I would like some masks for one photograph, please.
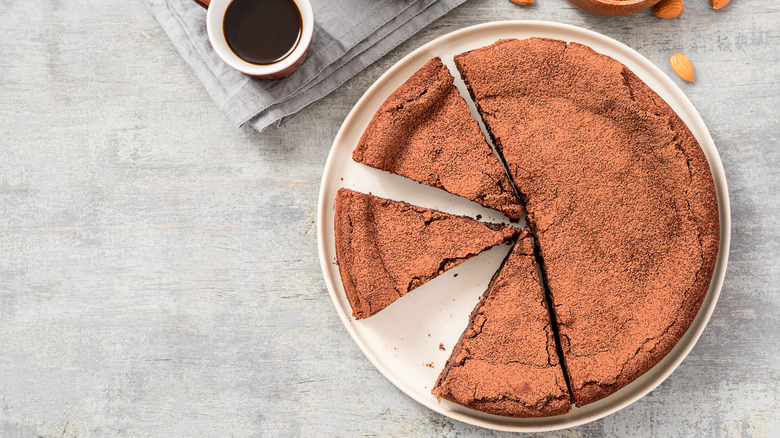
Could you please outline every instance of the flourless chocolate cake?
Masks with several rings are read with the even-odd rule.
[[[532,245],[528,233],[523,233],[491,281],[487,290],[470,316],[469,324],[454,349],[432,392],[438,396],[470,408],[493,414],[516,417],[544,417],[568,413],[571,408],[570,396],[556,350],[556,346],[542,289],[538,277]]]
[[[343,284],[355,318],[360,319],[373,315],[410,291],[486,249],[507,241],[517,236],[522,230],[512,227],[480,222],[464,217],[445,213],[342,188],[337,193],[335,216],[335,240],[337,259]]]
[[[623,387],[655,365],[672,349],[692,322],[707,291],[718,252],[719,218],[713,180],[703,151],[680,117],[654,92],[624,65],[583,45],[556,40],[533,38],[525,40],[502,40],[490,46],[455,56],[457,65],[525,203],[530,224],[540,246],[548,286],[552,299],[574,403],[580,406],[596,401]]]
[[[486,207],[499,210],[511,218],[516,219],[522,216],[523,210],[499,161],[487,142],[477,122],[471,114],[466,103],[453,83],[453,77],[438,57],[427,63],[387,98],[374,116],[353,153],[354,160],[379,169],[394,173],[475,201]]]

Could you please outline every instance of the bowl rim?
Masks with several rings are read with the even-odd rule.
[[[577,0],[579,1],[587,3],[599,4],[612,6],[619,7],[635,6],[639,4],[648,3],[656,3],[660,0]]]

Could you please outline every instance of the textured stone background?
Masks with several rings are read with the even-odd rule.
[[[780,316],[780,155],[778,151],[780,92],[780,3],[762,0],[734,0],[724,11],[712,11],[707,0],[688,0],[681,18],[662,21],[647,12],[624,18],[601,18],[582,13],[561,0],[538,0],[535,6],[520,7],[503,0],[470,0],[408,41],[282,128],[261,133],[228,124],[141,2],[81,0],[9,0],[2,3],[0,58],[0,436],[86,437],[308,435],[494,435],[487,431],[452,421],[418,405],[386,381],[363,356],[340,323],[322,281],[317,258],[314,221],[320,177],[329,146],[348,110],[383,71],[419,45],[464,26],[500,19],[543,19],[577,24],[626,42],[670,74],[668,56],[680,50],[693,59],[698,77],[693,85],[677,81],[707,122],[725,165],[732,205],[733,236],[726,282],[712,320],[689,357],[663,385],[635,404],[598,422],[550,436],[780,436],[780,338],[777,333]]]

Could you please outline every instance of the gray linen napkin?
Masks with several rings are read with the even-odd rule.
[[[285,78],[276,80],[258,80],[237,72],[222,62],[211,47],[206,33],[205,10],[190,0],[145,0],[147,5],[184,59],[191,66],[218,107],[238,126],[248,123],[260,131],[275,123],[281,126],[310,104],[328,94],[357,73],[425,26],[466,0],[312,0],[315,28],[308,58],[298,70]]]

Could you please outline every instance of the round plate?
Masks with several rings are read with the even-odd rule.
[[[403,58],[378,79],[366,92],[348,115],[334,141],[325,168],[321,185],[317,226],[320,261],[325,281],[336,309],[351,336],[374,366],[403,392],[430,409],[457,420],[492,429],[529,432],[554,430],[579,425],[604,417],[636,401],[660,384],[681,362],[692,348],[702,332],[715,306],[725,275],[730,236],[730,211],[725,174],[715,145],[701,117],[680,89],[658,68],[638,53],[622,43],[600,34],[570,25],[536,21],[507,21],[483,24],[452,32],[426,44]],[[713,175],[718,198],[721,231],[719,253],[709,290],[695,320],[678,344],[661,362],[635,381],[609,397],[581,408],[575,407],[569,414],[541,419],[519,419],[486,414],[443,400],[439,403],[430,392],[454,345],[467,324],[468,316],[509,248],[505,245],[493,248],[450,270],[407,295],[376,315],[361,321],[354,320],[342,286],[336,261],[334,237],[334,206],[337,189],[344,187],[422,206],[497,222],[506,221],[503,215],[437,189],[354,162],[351,155],[360,137],[376,110],[391,93],[431,58],[439,56],[452,71],[462,95],[468,95],[453,63],[454,55],[491,44],[500,38],[546,37],[582,43],[625,64],[663,98],[681,116],[703,148]],[[474,114],[473,104],[467,99]]]

